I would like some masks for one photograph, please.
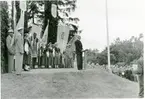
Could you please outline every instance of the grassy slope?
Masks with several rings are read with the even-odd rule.
[[[79,71],[73,72],[75,71],[66,72],[46,73],[40,73],[34,74],[30,73],[26,73],[21,76],[16,76],[13,74],[2,74],[2,88],[2,99],[11,98],[15,98],[20,99],[24,98],[26,99],[39,98],[39,99],[43,97],[44,98],[102,98],[100,97],[108,98],[112,98],[110,97],[117,98],[123,97],[127,98],[128,97],[133,98],[137,97],[138,88],[138,84],[130,81],[108,73],[100,68],[95,69],[97,70],[90,70],[78,72]],[[54,70],[57,71],[59,70]]]

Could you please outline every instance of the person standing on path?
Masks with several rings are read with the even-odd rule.
[[[82,70],[83,66],[82,67],[83,63],[83,59],[82,54],[83,48],[81,40],[80,42],[81,38],[82,37],[78,36],[76,41],[75,42],[76,51],[77,63],[78,70]]]
[[[15,63],[16,73],[17,75],[21,75],[23,60],[24,48],[23,44],[24,46],[23,42],[24,44],[23,33],[23,28],[21,27],[19,28],[18,29],[18,33],[17,33],[14,41],[16,46],[15,45],[16,53],[16,58]]]
[[[11,28],[8,32],[9,34],[6,39],[6,45],[8,49],[8,72],[11,73],[12,73],[13,70],[14,72],[14,60],[15,50],[14,43],[11,47],[11,43],[13,36],[13,31]]]
[[[34,32],[31,40],[31,46],[32,50],[30,51],[32,51],[31,55],[32,59],[32,68],[34,69],[36,65],[37,59],[37,50],[38,52],[37,48],[38,40],[36,32],[35,34]]]

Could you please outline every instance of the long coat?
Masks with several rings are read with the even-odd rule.
[[[22,68],[23,59],[24,47],[24,43],[23,45],[24,41],[24,40],[21,34],[19,33],[18,32],[15,38],[15,43],[16,55],[16,59],[15,64],[16,74],[21,74]]]
[[[16,54],[19,53],[24,53],[24,40],[21,34],[17,33],[16,37],[15,38],[15,46]]]
[[[8,49],[8,71],[10,74],[13,70],[14,72],[14,58],[15,52],[15,48],[14,43],[11,47],[12,38],[9,34],[6,39],[6,45]]]
[[[75,43],[76,48],[77,62],[77,66],[80,71],[83,67],[83,61],[82,52],[83,48],[82,44],[80,40],[77,40]]]
[[[9,34],[6,39],[6,43],[8,50],[8,54],[13,55],[15,54],[15,48],[14,43],[11,47],[11,44],[12,38]]]

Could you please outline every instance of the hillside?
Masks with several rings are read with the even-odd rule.
[[[97,69],[93,70],[78,71],[74,69],[46,69],[39,69],[33,70],[29,72],[24,72],[23,75],[19,76],[15,76],[14,74],[2,74],[1,78],[2,80],[1,86],[2,90],[1,89],[2,95],[2,99],[14,98],[19,99],[25,98],[26,99],[54,98],[129,98],[135,98],[137,97],[138,89],[138,84],[112,74],[110,74],[103,70],[102,68],[98,67]]]

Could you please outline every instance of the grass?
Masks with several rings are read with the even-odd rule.
[[[27,73],[23,73],[21,76],[17,76],[13,74],[2,74],[1,79],[2,79],[1,84],[1,89],[2,87],[1,93],[2,99],[13,99],[11,98],[18,99],[40,99],[44,98],[48,99],[53,98],[81,98],[137,98],[138,90],[138,84],[112,74],[110,74],[99,67],[95,69],[94,70],[76,71],[69,69],[64,69],[46,70],[41,70],[37,69],[37,70],[33,70]],[[45,71],[44,73],[42,72]]]

